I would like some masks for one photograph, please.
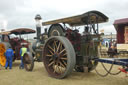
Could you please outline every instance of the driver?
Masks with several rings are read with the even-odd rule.
[[[90,34],[89,31],[89,27],[87,26],[85,26],[83,34],[84,33],[86,35]]]

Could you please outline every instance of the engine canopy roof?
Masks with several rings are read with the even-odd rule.
[[[75,16],[64,18],[50,21],[44,22],[42,24],[43,26],[48,25],[60,23],[70,24],[68,25],[72,26],[78,26],[90,24],[90,21],[94,23],[94,24],[99,23],[107,22],[108,21],[108,17],[102,13],[98,11],[90,11],[88,12],[87,12],[83,14]]]

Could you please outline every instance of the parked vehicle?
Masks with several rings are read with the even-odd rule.
[[[98,48],[100,41],[99,27],[99,23],[107,22],[109,18],[102,13],[98,11],[90,11],[83,14],[66,18],[59,19],[51,21],[43,22],[42,25],[45,26],[50,25],[49,29],[46,29],[45,28],[45,32],[40,35],[40,40],[39,40],[34,44],[33,45],[34,51],[35,49],[35,59],[38,60],[42,61],[43,60],[44,65],[46,69],[46,70],[51,77],[58,78],[63,78],[69,75],[72,71],[74,69],[78,72],[82,72],[86,71],[90,72],[90,71],[94,70],[98,63],[97,61],[93,61],[94,58],[98,58]],[[84,29],[83,34],[79,33],[79,29],[80,31],[82,28]],[[26,63],[23,64],[27,65],[28,64],[27,59],[23,58]],[[80,29],[79,26],[84,26]],[[28,69],[30,68],[25,68]]]
[[[29,50],[30,41],[29,43],[27,40],[23,40],[25,39],[20,37],[24,34],[36,33],[34,32],[36,31],[28,28],[19,28],[17,29],[16,29],[8,31],[0,32],[0,63],[3,67],[4,65],[5,67],[6,59],[4,54],[7,49],[11,46],[14,51],[14,56],[13,61],[16,59],[20,59],[20,49],[22,46],[23,43]],[[11,37],[12,34],[17,35],[16,37]]]

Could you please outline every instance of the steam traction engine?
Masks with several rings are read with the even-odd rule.
[[[48,73],[51,77],[58,78],[63,78],[70,74],[74,68],[77,72],[82,72],[86,71],[90,72],[91,71],[97,66],[98,62],[99,61],[93,61],[94,58],[98,58],[98,46],[100,42],[100,36],[98,32],[98,23],[108,22],[108,17],[101,13],[102,12],[94,11],[90,11],[86,13],[84,13],[84,14],[66,18],[56,20],[45,22],[42,23],[43,26],[50,25],[48,32],[47,33],[47,29],[45,29],[45,33],[41,34],[40,41],[40,45],[39,45],[35,48],[39,50],[42,52],[34,52],[37,54],[38,58],[43,58],[44,65]],[[79,33],[78,26],[82,26],[80,27],[84,29],[84,32],[81,34]],[[42,49],[42,50],[39,49],[43,48]],[[28,60],[23,60],[26,61]],[[23,63],[26,64],[28,63]]]
[[[2,32],[0,32],[0,65],[5,66],[6,60],[5,55],[4,55],[6,51],[9,47],[13,47],[12,48],[14,52],[14,54],[13,61],[17,59],[19,60],[20,58],[20,49],[22,46],[22,44],[24,44],[26,48],[27,47],[29,50],[30,42],[28,42],[28,41],[23,39],[23,38],[20,37],[24,34],[36,33],[34,32],[36,31],[29,28],[17,28],[19,29],[15,29],[10,31]],[[18,35],[20,36],[18,37],[11,37],[11,34]],[[30,71],[33,66],[33,62],[31,62],[30,61],[31,67],[31,68],[29,69]],[[29,53],[25,54],[28,55],[32,55]],[[31,61],[32,61],[33,58],[31,58]]]

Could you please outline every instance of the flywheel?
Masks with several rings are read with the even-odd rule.
[[[4,54],[6,50],[5,45],[2,43],[0,43],[0,64],[3,66],[5,66],[6,62],[6,58]]]

